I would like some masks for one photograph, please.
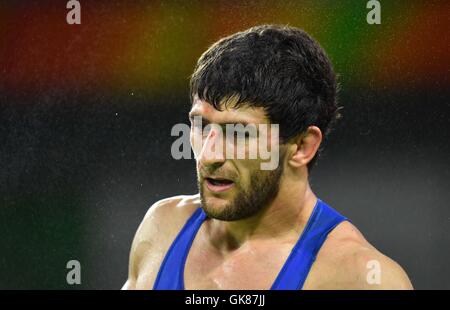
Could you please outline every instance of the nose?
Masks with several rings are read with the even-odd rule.
[[[225,149],[224,145],[223,134],[220,126],[211,125],[211,128],[207,136],[203,141],[202,149],[198,157],[198,163],[200,167],[215,166],[220,165],[224,163],[226,158],[225,155]]]

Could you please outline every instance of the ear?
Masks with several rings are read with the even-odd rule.
[[[293,167],[297,167],[306,166],[310,162],[317,152],[322,141],[322,135],[321,131],[318,127],[314,126],[310,126],[304,133],[295,138],[292,147],[292,152],[289,160],[289,164]]]

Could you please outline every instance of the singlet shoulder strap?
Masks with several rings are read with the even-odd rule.
[[[304,230],[276,279],[271,289],[278,290],[297,290],[302,288],[311,267],[319,251],[327,236],[338,224],[347,219],[322,201],[319,198]]]
[[[184,274],[183,276],[185,262],[193,241],[199,229],[203,222],[207,217],[202,208],[198,208],[191,216],[173,242],[166,255],[162,263],[153,287],[154,290],[184,290]]]

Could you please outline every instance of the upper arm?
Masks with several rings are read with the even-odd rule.
[[[307,288],[318,289],[362,289],[366,290],[387,289],[413,289],[411,283],[406,273],[399,264],[383,254],[367,242],[357,228],[348,222],[344,222],[339,225],[331,232],[318,254],[317,259],[310,272],[311,276],[307,280],[305,284]]]
[[[347,254],[342,257],[341,264],[342,268],[339,274],[341,280],[335,281],[341,285],[335,288],[342,289],[385,290],[394,290],[413,289],[412,285],[406,273],[400,265],[390,258],[384,255],[374,248],[361,245],[353,245],[351,250]]]
[[[176,202],[171,199],[166,199],[157,202],[150,207],[145,215],[136,232],[132,242],[129,258],[128,278],[122,289],[135,289],[137,283],[140,267],[143,262],[143,258],[152,250],[155,239],[161,229],[161,225],[163,225],[165,216],[163,215],[168,212],[169,207]]]
[[[366,277],[362,288],[367,289],[399,290],[413,289],[412,285],[404,269],[396,262],[375,250],[372,250],[372,252],[363,254],[359,261],[361,261],[360,265],[360,272]],[[364,264],[365,262],[365,266],[361,266]],[[365,267],[365,269],[361,268],[361,267]]]
[[[355,279],[354,286],[355,289],[375,289],[390,290],[413,289],[411,282],[403,268],[396,262],[373,247],[352,224],[348,225],[351,232],[348,233],[348,239],[345,239],[343,247],[348,249],[348,253],[344,258],[344,264],[347,270],[347,274],[351,277],[353,275]]]
[[[139,226],[135,234],[131,247],[129,258],[129,263],[128,278],[122,289],[134,289],[141,286],[139,278],[145,268],[146,275],[145,278],[145,283],[152,283],[153,277],[157,275],[155,271],[159,266],[161,260],[172,240],[183,224],[192,209],[189,206],[193,200],[188,198],[190,196],[177,196],[158,201],[150,207]],[[170,218],[170,222],[166,220]]]

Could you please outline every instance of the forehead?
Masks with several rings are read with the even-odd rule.
[[[224,124],[229,123],[257,124],[270,123],[263,108],[261,107],[256,107],[242,106],[238,108],[228,108],[221,111],[215,109],[212,105],[207,102],[196,97],[193,101],[192,107],[190,113],[189,112],[190,117],[196,116],[200,116],[206,119],[212,123]]]

